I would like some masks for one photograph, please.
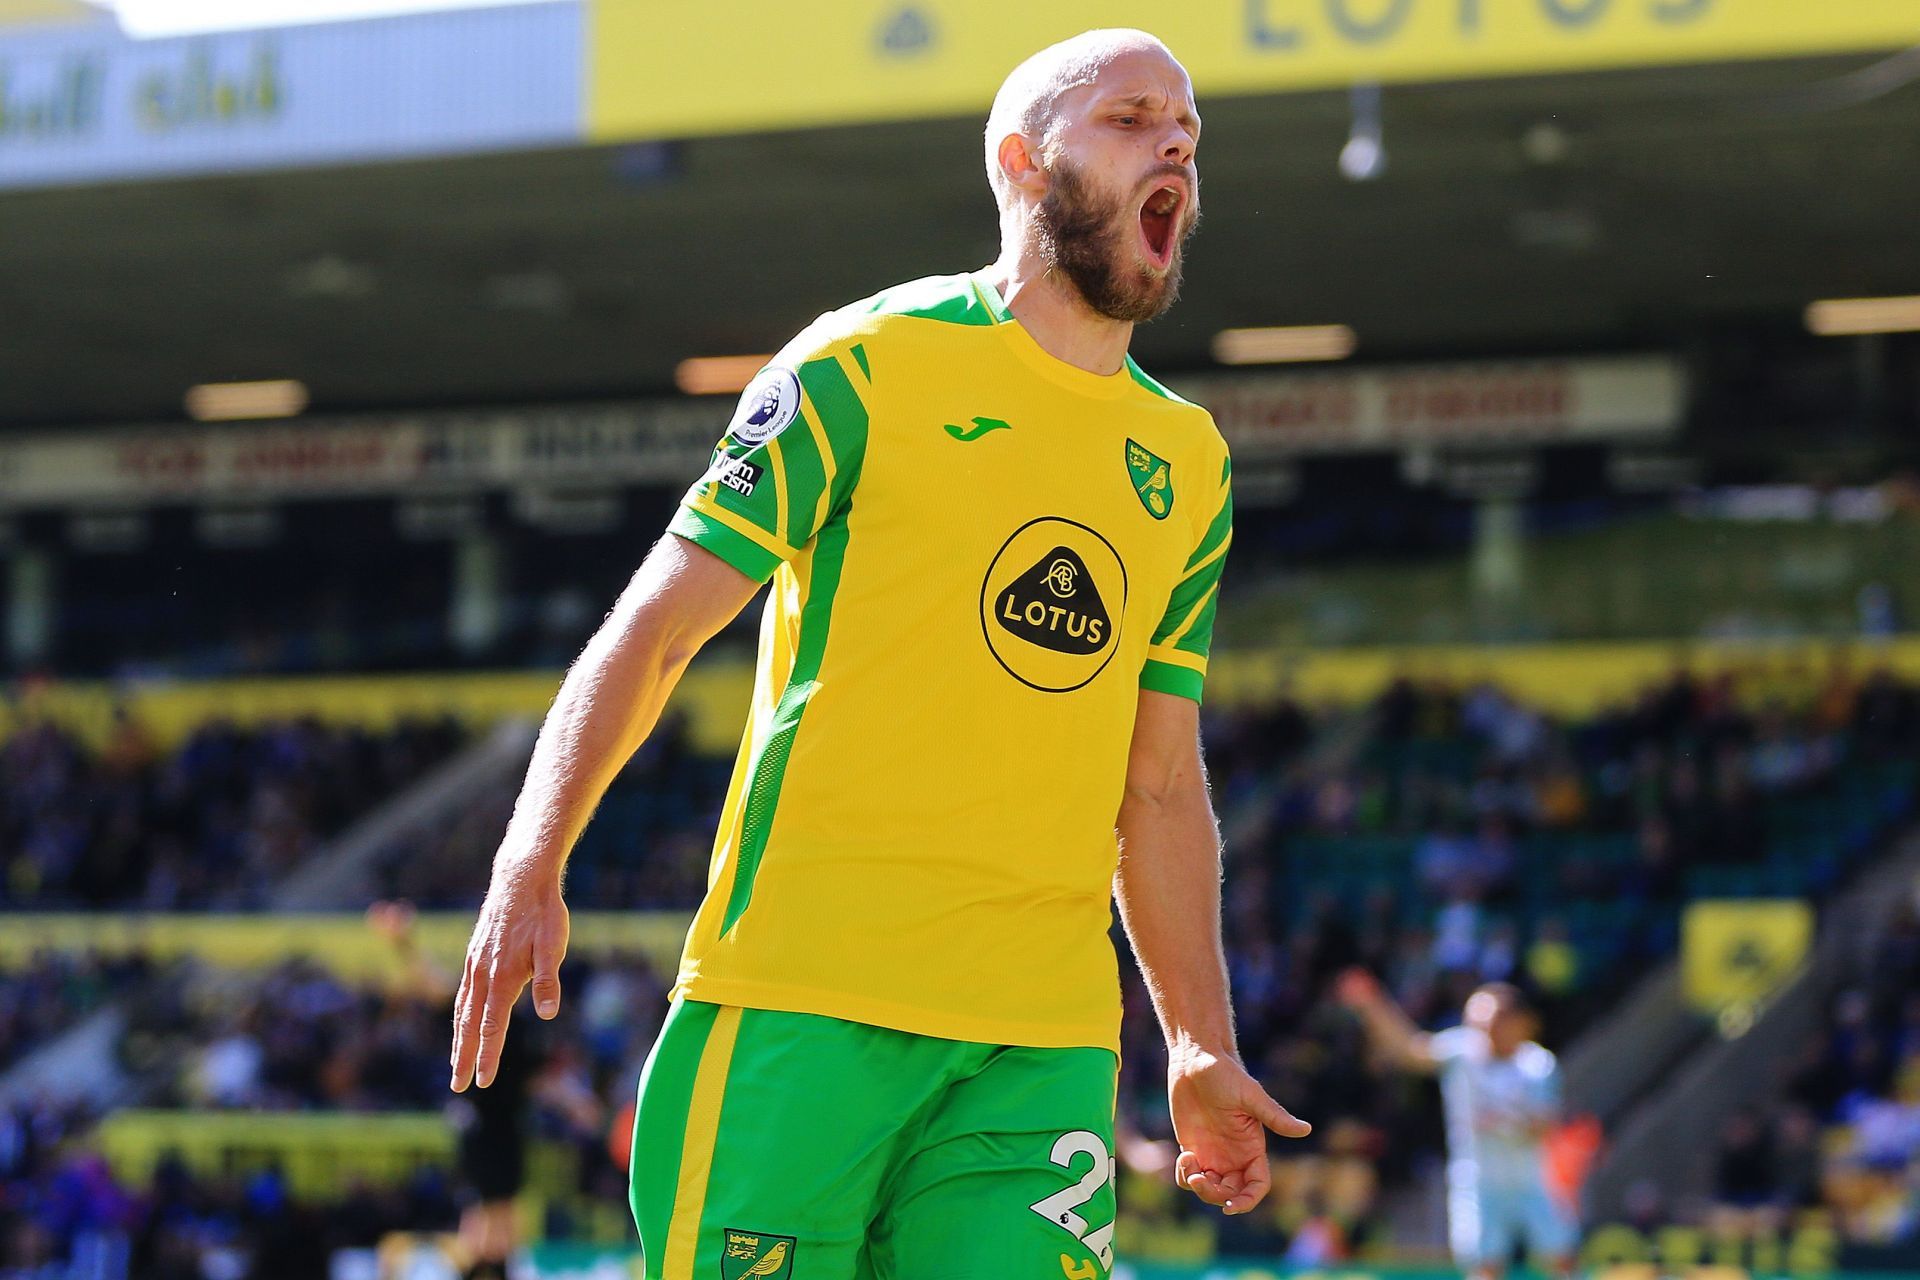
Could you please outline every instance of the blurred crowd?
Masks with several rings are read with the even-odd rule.
[[[351,821],[420,777],[461,745],[465,733],[453,720],[409,721],[378,731],[301,719],[243,727],[223,721],[208,721],[172,751],[159,749],[137,719],[122,715],[100,750],[51,722],[23,728],[0,744],[0,910],[82,910],[123,907],[153,910],[258,908],[272,885]]]
[[[1383,1070],[1371,1060],[1359,1025],[1331,996],[1332,980],[1351,964],[1370,968],[1418,1023],[1435,1030],[1456,1021],[1465,998],[1482,981],[1518,982],[1545,1012],[1549,1047],[1560,1048],[1652,962],[1673,952],[1682,900],[1706,890],[1823,895],[1910,814],[1920,750],[1920,691],[1881,671],[1860,677],[1841,667],[1758,691],[1728,674],[1706,680],[1679,673],[1625,705],[1566,724],[1491,687],[1399,680],[1351,720],[1291,704],[1208,717],[1208,757],[1228,842],[1226,944],[1243,1054],[1273,1093],[1317,1126],[1282,1173],[1296,1189],[1261,1213],[1219,1223],[1216,1246],[1322,1263],[1349,1258],[1382,1228],[1379,1191],[1438,1160],[1441,1136],[1433,1087]],[[1128,969],[1121,1091],[1123,1150],[1143,1172],[1171,1163],[1163,1049],[1144,990]],[[1173,1248],[1185,1247],[1173,1224],[1209,1231],[1217,1224],[1174,1201],[1166,1206]]]
[[[1723,1139],[1716,1192],[1721,1205],[1768,1221],[1806,1206],[1826,1205],[1847,1238],[1877,1244],[1920,1243],[1920,902],[1903,902],[1892,928],[1855,977],[1832,996],[1824,1024],[1791,1075],[1786,1105],[1776,1113],[1738,1116]]]
[[[1364,965],[1423,1027],[1449,1025],[1471,988],[1489,979],[1521,983],[1546,1014],[1548,1045],[1559,1048],[1654,960],[1672,954],[1682,900],[1699,892],[1825,894],[1909,816],[1920,743],[1920,692],[1889,675],[1835,668],[1772,682],[1677,674],[1626,704],[1568,722],[1491,687],[1401,678],[1366,705],[1314,708],[1294,699],[1206,713],[1208,758],[1229,852],[1225,937],[1244,1055],[1271,1091],[1317,1127],[1275,1170],[1279,1192],[1260,1213],[1222,1220],[1169,1193],[1163,1050],[1142,985],[1127,965],[1120,1093],[1121,1248],[1148,1258],[1252,1251],[1317,1264],[1349,1259],[1384,1233],[1386,1194],[1439,1159],[1441,1134],[1432,1084],[1390,1074],[1371,1058],[1358,1023],[1330,994],[1336,974]],[[210,725],[172,754],[137,750],[137,726],[96,755],[53,729],[31,730],[0,748],[9,885],[31,884],[34,904],[240,904],[256,901],[303,849],[455,747],[450,726],[407,726],[376,736],[300,722],[248,731]],[[357,987],[308,962],[292,961],[261,977],[182,967],[147,985],[118,1045],[123,1067],[157,1106],[308,1111],[416,1111],[446,1108],[447,990]],[[122,1186],[61,1128],[77,1119],[16,1117],[0,1159],[0,1259],[69,1256],[102,1221],[129,1223],[134,1249],[273,1254],[275,1234],[344,1240],[394,1226],[434,1230],[455,1199],[426,1173],[400,1188],[345,1188],[329,1207],[292,1204],[270,1171],[222,1181],[185,1160],[148,1185]],[[572,1156],[548,1202],[555,1236],[618,1220],[625,1180],[610,1144],[664,1007],[664,981],[636,956],[571,959],[560,1021],[515,1025],[540,1043],[541,1133]],[[1913,1146],[1891,1172],[1888,1135],[1920,1134],[1920,1002],[1910,956],[1885,987],[1843,997],[1820,1070],[1808,1069],[1796,1110],[1757,1128],[1773,1184],[1824,1196],[1835,1186],[1821,1133],[1842,1125],[1882,1183],[1912,1179]],[[689,908],[700,896],[729,761],[695,749],[683,723],[667,722],[620,776],[569,866],[574,907]],[[473,906],[512,802],[502,790],[435,831],[403,833],[377,862],[380,887],[435,906]],[[0,1025],[41,1037],[112,995],[119,978],[49,956],[0,983]],[[1730,1203],[1758,1160],[1731,1138],[1723,1169]],[[90,850],[118,830],[132,833],[109,858]],[[34,853],[65,840],[75,855]]]
[[[149,970],[144,956],[107,956],[91,951],[62,951],[43,949],[37,950],[17,969],[0,968],[0,1071],[42,1043],[139,986]]]
[[[150,1179],[123,1178],[87,1139],[97,1114],[36,1096],[0,1109],[0,1276],[39,1276],[42,1265],[100,1255],[111,1273],[166,1280],[218,1277],[323,1280],[333,1249],[372,1248],[391,1232],[451,1233],[464,1199],[450,1158],[424,1161],[392,1186],[344,1174],[333,1194],[315,1199],[294,1195],[286,1169],[257,1157],[230,1163],[217,1151],[163,1152]],[[127,1104],[215,1112],[440,1112],[453,1134],[473,1123],[472,1102],[446,1091],[451,1016],[451,986],[435,981],[383,986],[345,982],[307,960],[294,958],[261,975],[178,964],[147,986],[115,1049],[133,1088]],[[565,1239],[605,1205],[624,1210],[626,1175],[614,1137],[623,1137],[638,1076],[666,1009],[666,986],[642,956],[579,952],[563,968],[568,999],[556,1021],[543,1024],[523,1008],[512,1032],[533,1061],[528,1111],[530,1134],[545,1144],[560,1184],[547,1186],[548,1234]]]
[[[148,1177],[137,1181],[119,1176],[90,1140],[98,1117],[85,1107],[35,1098],[0,1106],[0,1276],[30,1280],[127,1276],[145,1280],[243,1280],[250,1277],[323,1280],[335,1249],[371,1248],[391,1232],[451,1224],[457,1211],[454,1186],[446,1169],[426,1164],[391,1186],[349,1180],[336,1198],[307,1203],[292,1194],[283,1171],[271,1164],[243,1170],[195,1167],[177,1153],[162,1154]]]
[[[669,712],[616,777],[567,863],[567,900],[573,909],[649,910],[654,909],[691,910],[704,894],[715,829],[733,765],[731,757],[700,752],[692,742],[686,717]],[[424,908],[476,908],[487,884],[485,872],[505,830],[516,797],[510,788],[487,792],[447,822],[398,833],[378,855],[375,874],[381,896],[409,900]]]

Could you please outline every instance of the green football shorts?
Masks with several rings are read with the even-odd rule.
[[[1103,1280],[1111,1267],[1115,1205],[1111,1151],[1117,1063],[1108,1049],[1007,1047],[943,1040],[815,1015],[675,1001],[641,1078],[632,1151],[631,1201],[643,1248],[645,1280]]]

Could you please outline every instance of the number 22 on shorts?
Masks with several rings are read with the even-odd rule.
[[[1054,1143],[1050,1156],[1054,1164],[1070,1171],[1077,1155],[1092,1156],[1092,1167],[1077,1182],[1032,1204],[1033,1211],[1073,1235],[1098,1257],[1102,1266],[1110,1271],[1113,1264],[1113,1222],[1089,1231],[1089,1223],[1076,1211],[1101,1191],[1113,1177],[1113,1161],[1102,1137],[1085,1130],[1065,1133]],[[1094,1274],[1063,1254],[1062,1265],[1067,1280],[1094,1280]]]

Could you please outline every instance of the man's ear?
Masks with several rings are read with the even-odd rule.
[[[996,155],[1003,175],[1009,186],[1037,197],[1045,192],[1048,180],[1046,170],[1041,166],[1037,146],[1022,133],[1010,133],[1000,142]]]

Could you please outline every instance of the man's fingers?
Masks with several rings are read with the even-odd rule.
[[[478,1034],[478,1014],[484,1000],[485,975],[470,962],[464,972],[455,1004],[453,1042],[450,1061],[451,1071],[450,1088],[455,1092],[463,1092],[471,1080]]]
[[[531,991],[536,1013],[543,1019],[552,1019],[560,1009],[561,987],[558,975],[561,957],[557,953],[558,949],[550,945],[536,947]]]
[[[1219,1176],[1202,1168],[1197,1156],[1189,1151],[1182,1151],[1176,1159],[1174,1172],[1176,1185],[1188,1190],[1208,1204],[1217,1205],[1224,1204],[1231,1194],[1223,1185]]]
[[[1250,1211],[1260,1204],[1270,1190],[1270,1177],[1266,1160],[1263,1154],[1246,1171],[1240,1185],[1223,1207],[1228,1214],[1239,1215]]]
[[[1222,1187],[1218,1178],[1212,1173],[1203,1170],[1193,1173],[1187,1183],[1187,1189],[1205,1203],[1216,1206],[1223,1206],[1231,1198],[1230,1194]]]
[[[480,1088],[489,1087],[494,1080],[511,1016],[511,1009],[526,984],[524,969],[519,977],[510,980],[498,971],[491,975],[485,1006],[480,1018],[478,1044],[474,1066],[474,1080]]]
[[[1312,1132],[1312,1125],[1295,1117],[1269,1095],[1256,1089],[1256,1095],[1249,1110],[1266,1127],[1279,1136],[1289,1138],[1303,1138]]]

